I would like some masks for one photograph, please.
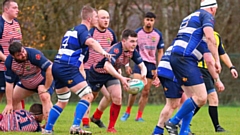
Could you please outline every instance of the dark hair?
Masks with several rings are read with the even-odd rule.
[[[9,6],[10,2],[17,2],[14,0],[4,0],[2,6],[3,10],[5,6]]]
[[[129,29],[125,29],[122,33],[122,39],[126,39],[130,36],[131,37],[137,37],[137,33],[133,30]]]
[[[145,15],[145,18],[154,18],[155,20],[156,16],[155,14],[151,12],[147,12]]]
[[[29,110],[30,113],[34,115],[39,115],[43,114],[42,105],[43,104],[35,103],[33,104],[32,104]]]
[[[23,45],[19,42],[14,41],[14,42],[11,43],[8,49],[10,54],[13,55],[18,52],[21,52]]]

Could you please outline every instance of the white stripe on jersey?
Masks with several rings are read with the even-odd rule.
[[[181,47],[186,49],[188,44],[188,42],[181,40],[177,40],[174,42],[174,46],[181,46]]]
[[[202,52],[200,52],[196,49],[194,49],[192,53],[193,54],[197,57],[198,60],[202,60],[200,59],[204,56],[200,53]]]
[[[174,42],[174,46],[180,46],[186,49],[188,44],[188,43],[182,40],[177,40]],[[203,55],[200,53],[202,52],[200,52],[196,49],[194,49],[192,53],[193,55],[197,57],[198,61],[199,60],[201,59]]]
[[[192,27],[187,27],[185,28],[184,28],[178,31],[178,34],[185,33],[191,34],[197,29]]]
[[[64,36],[65,37],[69,37],[69,36],[73,37],[77,39],[78,38],[77,35],[77,31],[73,30],[75,31],[67,31]]]
[[[159,67],[163,67],[167,69],[172,70],[170,63],[171,62],[165,61],[160,61],[159,65],[157,66]]]
[[[59,48],[58,54],[62,55],[63,54],[70,56],[76,51],[69,49],[61,48],[60,50]]]

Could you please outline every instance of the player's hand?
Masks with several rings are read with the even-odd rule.
[[[4,109],[2,113],[3,114],[11,114],[13,111],[13,107],[14,106],[10,105],[7,104]]]
[[[130,78],[124,77],[123,76],[120,80],[125,91],[127,91],[128,90],[130,86],[129,87],[128,81],[132,79]]]
[[[122,70],[120,69],[122,68],[118,69],[118,73],[122,75]]]
[[[218,92],[223,92],[225,88],[225,87],[221,81],[220,80],[217,82],[215,82],[215,86],[216,86]]]
[[[154,70],[153,73],[153,79],[159,78],[157,76],[157,70]]]
[[[231,71],[230,71],[232,75],[232,77],[236,79],[237,77],[238,79],[238,71],[237,73],[236,69],[231,69]]]
[[[221,65],[219,61],[216,61],[215,64],[216,71],[219,75],[220,74],[222,69]]]
[[[110,61],[112,56],[114,55],[112,54],[110,54],[105,51],[103,51],[102,55],[107,58],[108,58],[109,62]]]
[[[158,87],[161,85],[160,81],[158,77],[157,77],[153,80],[152,85],[153,85],[157,88]]]
[[[125,66],[125,71],[128,76],[130,76],[132,74],[132,70],[130,66]]]

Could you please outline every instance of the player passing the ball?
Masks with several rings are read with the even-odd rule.
[[[126,65],[129,61],[131,59],[138,65],[141,71],[141,79],[146,82],[146,77],[147,71],[142,59],[138,52],[136,51],[137,41],[137,33],[132,30],[129,29],[123,30],[121,42],[117,43],[110,48],[109,53],[112,54],[112,58],[110,60],[106,58],[103,59],[91,67],[88,78],[89,85],[92,89],[93,93],[97,93],[104,85],[110,93],[110,97],[112,102],[110,109],[110,116],[109,123],[107,131],[113,133],[117,132],[114,127],[116,122],[119,115],[120,110],[122,102],[122,91],[120,82],[121,82],[124,89],[124,90],[128,90],[129,86],[128,82],[130,78],[123,77],[118,71],[121,67]],[[96,110],[93,116],[93,119],[101,121],[100,120],[101,116],[103,112],[104,111]]]

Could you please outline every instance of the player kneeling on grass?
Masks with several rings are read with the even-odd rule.
[[[92,66],[89,72],[88,81],[89,85],[92,89],[94,95],[96,95],[103,86],[105,86],[109,92],[110,94],[111,100],[112,102],[110,110],[110,119],[108,127],[107,132],[115,133],[116,131],[114,127],[119,114],[122,102],[122,92],[120,82],[122,83],[124,90],[128,90],[129,86],[128,82],[130,78],[123,77],[117,70],[124,66],[129,62],[130,58],[138,65],[141,70],[142,81],[143,80],[146,84],[146,68],[144,64],[142,59],[139,54],[136,50],[137,42],[137,34],[133,30],[127,29],[123,31],[122,36],[122,41],[114,45],[110,48],[109,53],[112,54],[112,58],[110,60],[106,58],[103,59],[97,63]],[[92,118],[92,121],[96,124],[100,122],[100,119],[102,114],[104,110],[99,110],[97,109],[94,114]],[[99,106],[100,106],[102,102],[100,102]]]
[[[31,106],[29,110],[29,111],[22,109],[18,110],[14,110],[11,114],[0,114],[0,131],[8,132],[12,131],[29,132],[39,132],[42,130],[40,124],[42,122],[43,118],[43,112],[42,105],[37,103],[32,105]]]

